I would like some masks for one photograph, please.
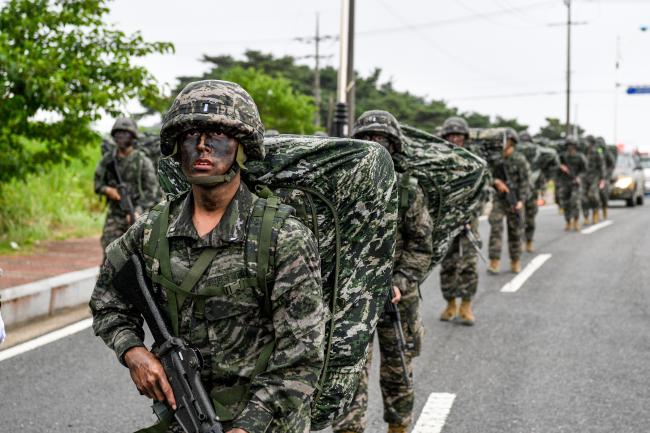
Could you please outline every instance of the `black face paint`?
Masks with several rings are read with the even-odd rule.
[[[180,147],[182,168],[184,172],[187,176],[194,176],[198,174],[213,175],[218,175],[226,173],[235,163],[238,145],[237,141],[219,131],[211,131],[191,130],[181,135],[178,142]]]
[[[113,134],[113,138],[118,148],[122,150],[126,149],[134,145],[134,138],[132,133],[128,131],[124,131],[118,130]]]

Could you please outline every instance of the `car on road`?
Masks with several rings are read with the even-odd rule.
[[[641,164],[641,160],[638,155],[630,153],[620,153],[617,159],[616,166],[613,173],[609,197],[610,200],[625,200],[628,207],[632,207],[636,205],[642,205],[644,201],[645,189],[645,180],[644,171]]]
[[[641,154],[640,159],[641,165],[643,168],[644,175],[645,179],[645,193],[648,194],[650,193],[650,155],[646,154]]]

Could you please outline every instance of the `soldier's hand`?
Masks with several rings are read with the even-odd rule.
[[[391,303],[396,304],[400,302],[401,298],[401,292],[399,288],[395,286],[393,286],[393,298],[391,299]]]
[[[601,179],[599,183],[599,189],[601,189],[601,190],[605,188],[605,180],[603,179]]]
[[[248,433],[247,431],[240,428],[235,428],[230,430],[226,433]]]
[[[569,169],[567,165],[563,164],[560,165],[560,170],[567,174],[569,174]]]
[[[117,188],[111,187],[105,187],[104,190],[104,194],[111,200],[115,201],[119,201],[121,200],[121,196],[118,191]]]
[[[517,210],[519,210],[523,209],[524,205],[525,204],[521,201],[518,201],[515,206],[516,211]]]
[[[140,393],[158,401],[165,402],[173,409],[176,410],[176,404],[172,389],[167,378],[162,365],[156,356],[144,347],[133,347],[126,352],[124,356],[124,360],[129,370],[132,379]]]
[[[506,183],[499,179],[495,179],[494,184],[496,190],[500,193],[506,194],[510,191]]]

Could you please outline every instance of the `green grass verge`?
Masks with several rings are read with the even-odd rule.
[[[11,241],[18,244],[21,252],[28,250],[41,240],[53,240],[88,236],[100,233],[105,217],[105,206],[93,190],[94,171],[100,155],[98,146],[88,146],[82,158],[73,160],[68,164],[57,164],[46,169],[41,173],[28,176],[25,181],[13,181],[0,185],[0,253],[15,251],[10,246]]]

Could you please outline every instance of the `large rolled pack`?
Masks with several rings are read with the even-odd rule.
[[[455,146],[438,137],[421,130],[405,125],[401,125],[405,146],[405,154],[394,154],[396,169],[406,171],[412,176],[417,178],[427,197],[429,211],[434,222],[433,239],[433,253],[432,268],[443,259],[453,240],[462,230],[462,226],[471,216],[480,212],[483,202],[483,191],[485,184],[486,162],[478,156],[463,148]]]
[[[327,330],[325,354],[325,366],[320,379],[320,389],[312,404],[312,430],[318,430],[326,427],[342,414],[354,395],[360,373],[364,366],[369,343],[384,305],[391,280],[397,218],[397,192],[393,164],[387,151],[377,144],[358,140],[331,138],[282,135],[265,138],[266,157],[262,160],[248,161],[241,175],[244,182],[262,197],[271,192],[296,209],[297,216],[316,234],[319,246],[325,299],[330,308],[332,317]],[[162,186],[167,194],[177,194],[187,190],[188,186],[175,159],[161,159],[159,174]]]

